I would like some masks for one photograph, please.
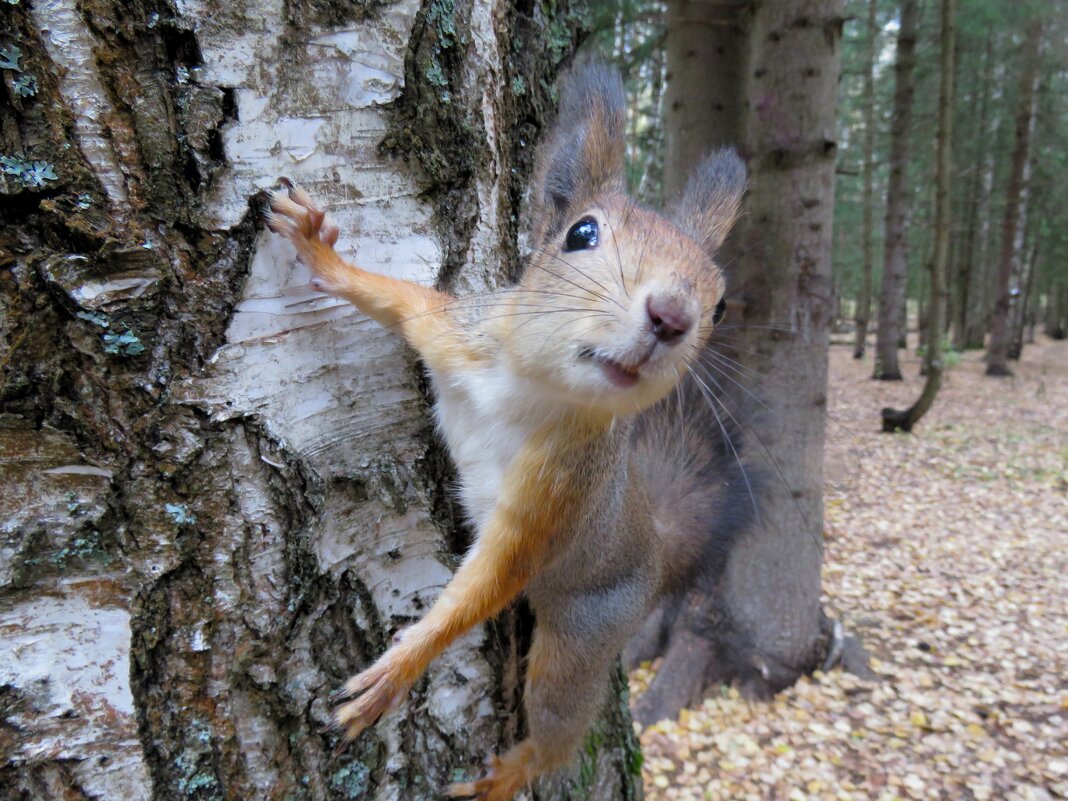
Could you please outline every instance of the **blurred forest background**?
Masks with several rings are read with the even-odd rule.
[[[949,352],[989,348],[990,375],[1005,375],[1039,330],[1058,340],[1068,336],[1068,10],[1060,1],[1010,3],[958,0],[954,13],[952,132],[945,300],[941,338]],[[898,308],[895,329],[902,347],[906,319],[921,349],[926,337],[936,239],[936,168],[942,47],[939,3],[932,0],[846,0],[838,90],[837,143],[833,257],[834,329],[842,341],[852,334],[856,358],[871,354],[883,309]],[[681,17],[679,24],[702,25],[696,14],[707,13],[711,24],[730,27],[748,4],[620,1],[596,5],[593,44],[624,69],[631,103],[631,190],[653,206],[665,202],[665,150],[673,134],[668,124],[668,35],[672,14]],[[903,292],[885,277],[887,261],[903,258]],[[894,379],[897,365],[874,361],[874,377]],[[902,243],[888,241],[890,220],[904,219]],[[891,188],[895,171],[900,175],[898,188]],[[708,80],[717,67],[706,64]]]

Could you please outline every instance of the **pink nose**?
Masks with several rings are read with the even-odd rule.
[[[647,301],[647,311],[653,334],[661,342],[669,345],[677,343],[690,329],[693,324],[693,320],[683,300],[676,296],[664,296],[650,295]]]

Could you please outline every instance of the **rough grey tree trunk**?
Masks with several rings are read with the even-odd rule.
[[[577,9],[565,2],[367,2],[38,0],[4,7],[6,44],[18,43],[21,74],[36,78],[36,96],[16,95],[8,69],[0,103],[0,151],[10,162],[0,197],[0,587],[0,797],[39,799],[426,799],[516,738],[522,652],[531,621],[518,609],[465,638],[436,663],[407,704],[336,757],[336,735],[322,733],[334,687],[384,649],[394,631],[420,614],[444,585],[466,542],[448,496],[448,463],[432,432],[421,371],[398,338],[336,301],[311,292],[290,248],[261,229],[254,194],[283,174],[307,185],[331,207],[343,230],[340,250],[357,251],[364,266],[462,291],[507,280],[520,271],[519,220],[539,125],[551,109],[550,86],[582,27]],[[541,789],[538,798],[633,798],[640,794],[633,738],[619,688],[578,769]]]
[[[808,0],[757,3],[752,23],[746,145],[750,153],[751,181],[740,245],[739,284],[744,287],[744,310],[739,336],[739,360],[762,379],[768,415],[758,422],[749,452],[770,457],[764,480],[779,490],[768,493],[760,511],[760,524],[734,548],[729,558],[724,594],[734,626],[753,643],[750,662],[757,670],[756,681],[770,688],[779,688],[820,663],[826,643],[819,597],[823,531],[822,462],[825,422],[827,359],[831,305],[831,252],[836,150],[836,100],[844,4]]]
[[[900,26],[898,31],[895,70],[895,84],[890,139],[889,172],[885,224],[884,261],[879,309],[874,378],[884,380],[902,380],[898,359],[899,342],[905,335],[904,324],[906,316],[899,312],[905,300],[907,269],[907,228],[910,200],[907,183],[908,156],[913,104],[916,34],[919,9],[917,0],[902,0],[900,7]]]
[[[751,178],[740,234],[719,253],[728,275],[728,313],[715,338],[723,354],[706,358],[710,387],[723,403],[715,408],[725,425],[744,429],[753,481],[763,472],[764,491],[758,497],[759,521],[740,536],[727,555],[725,570],[713,587],[701,587],[651,621],[631,651],[633,657],[666,642],[667,649],[655,681],[638,702],[635,717],[646,723],[671,715],[695,699],[709,682],[738,680],[754,696],[780,689],[820,663],[828,644],[819,600],[822,547],[822,460],[827,346],[832,312],[830,251],[835,159],[835,115],[842,5],[802,0],[771,3],[673,3],[669,5],[668,51],[668,143],[665,176],[667,198],[680,191],[701,152],[732,144],[748,157]],[[753,409],[755,396],[769,408],[767,416],[740,415],[741,408]]]
[[[745,116],[737,98],[746,80],[747,40],[746,31],[750,15],[750,0],[730,0],[712,3],[701,0],[670,0],[667,4],[665,45],[667,65],[667,82],[664,106],[664,184],[667,195],[681,192],[693,169],[703,155],[714,147],[742,143],[744,134]]]

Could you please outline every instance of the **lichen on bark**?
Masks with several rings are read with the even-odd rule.
[[[552,75],[576,41],[568,5],[479,3],[460,12],[444,3],[339,2],[242,4],[45,0],[4,10],[40,87],[35,99],[0,98],[0,136],[5,145],[48,156],[60,179],[45,190],[0,197],[0,470],[27,500],[0,542],[16,564],[0,584],[0,612],[17,636],[35,637],[32,616],[56,625],[46,643],[86,658],[79,671],[42,653],[43,685],[18,661],[0,698],[7,722],[0,729],[0,796],[218,799],[238,795],[283,799],[434,798],[459,767],[470,771],[517,736],[522,721],[494,714],[518,703],[523,636],[530,620],[514,609],[439,659],[406,706],[340,756],[331,755],[337,738],[317,731],[330,718],[330,690],[386,649],[393,633],[431,603],[465,543],[447,493],[449,463],[432,436],[426,395],[412,354],[347,310],[309,299],[287,253],[262,231],[255,193],[283,170],[331,203],[372,268],[452,284],[480,285],[515,278],[520,264],[516,239],[535,138],[551,105]],[[401,154],[396,125],[387,133],[380,106],[395,99],[402,76],[420,97],[438,104],[413,122],[445,162],[419,163],[419,175],[378,153],[377,144]],[[438,58],[454,97],[446,104],[415,74],[415,54],[439,48],[451,23],[456,35]],[[67,688],[98,679],[114,689],[106,704],[91,693],[65,707]],[[609,776],[627,759],[614,747],[598,759],[597,776]]]

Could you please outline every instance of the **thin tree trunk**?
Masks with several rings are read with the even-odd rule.
[[[1018,235],[1014,250],[1013,266],[1010,284],[1012,288],[1009,309],[1007,358],[1011,360],[1020,360],[1023,345],[1022,336],[1027,291],[1032,263],[1029,257],[1033,249],[1035,219],[1031,212],[1032,192],[1029,187],[1031,171],[1030,156],[1024,170],[1024,181],[1025,187],[1021,195],[1019,214],[1017,225]]]
[[[855,338],[853,359],[862,359],[865,353],[872,300],[874,209],[873,177],[874,173],[875,117],[874,79],[876,46],[878,35],[876,20],[876,0],[868,0],[866,35],[867,47],[863,94],[864,116],[864,155],[863,176],[862,271],[855,318]]]
[[[1029,24],[1023,47],[1023,59],[1015,119],[1015,140],[1009,180],[1006,190],[1006,204],[1002,227],[1002,239],[997,278],[997,297],[992,316],[989,347],[986,356],[986,375],[1000,377],[1013,375],[1007,363],[1011,335],[1009,315],[1012,298],[1012,277],[1015,260],[1022,257],[1020,250],[1022,234],[1020,220],[1026,191],[1028,162],[1036,108],[1038,70],[1042,39],[1042,22],[1037,18]]]
[[[0,104],[2,151],[49,163],[56,177],[43,188],[7,181],[0,209],[11,277],[0,286],[0,650],[6,721],[0,797],[41,799],[438,799],[443,786],[517,738],[516,704],[528,618],[515,609],[445,654],[403,707],[336,756],[337,734],[323,733],[337,684],[374,658],[437,595],[464,550],[464,533],[449,500],[450,469],[432,431],[421,373],[397,336],[310,289],[291,249],[261,227],[256,193],[284,174],[313,188],[342,225],[341,250],[359,249],[361,263],[395,275],[456,287],[499,282],[521,269],[514,222],[531,168],[528,126],[545,113],[558,63],[574,48],[578,16],[565,2],[524,12],[505,2],[356,4],[261,2],[252,14],[245,4],[41,1],[8,6],[5,15],[39,95]],[[634,798],[634,741],[617,689],[615,702],[579,768],[540,791],[540,798]]]
[[[883,380],[902,380],[898,359],[899,340],[907,334],[900,310],[905,298],[907,271],[907,226],[909,215],[909,193],[907,185],[908,152],[912,118],[913,81],[918,10],[918,0],[901,0],[895,71],[895,87],[891,130],[882,286],[880,299],[874,377]]]
[[[950,195],[951,183],[951,153],[955,73],[955,26],[956,0],[942,0],[941,8],[939,117],[936,177],[935,249],[929,272],[930,296],[928,307],[924,364],[926,380],[920,397],[909,409],[902,411],[886,408],[882,410],[883,432],[910,431],[932,406],[942,381],[944,367],[942,342],[946,307],[946,274],[949,258],[949,237],[951,221]]]
[[[998,123],[997,114],[992,121],[989,109],[994,76],[993,30],[987,32],[975,127],[977,133],[977,153],[969,180],[964,240],[961,248],[958,271],[959,303],[953,331],[953,345],[956,350],[982,348],[985,329],[986,307],[985,303],[986,289],[989,279],[985,254],[981,251],[988,222],[986,218],[987,194],[984,190],[985,183],[992,174],[992,168],[988,163],[992,143],[996,140]]]
[[[1047,296],[1044,326],[1046,335],[1055,340],[1063,340],[1068,338],[1068,280],[1054,277]]]
[[[1032,319],[1033,288],[1039,250],[1038,243],[1028,246],[1026,255],[1021,260],[1023,267],[1022,283],[1023,287],[1018,303],[1018,312],[1013,318],[1012,339],[1009,351],[1009,358],[1016,360],[1021,358],[1026,339],[1025,334],[1028,323]]]

